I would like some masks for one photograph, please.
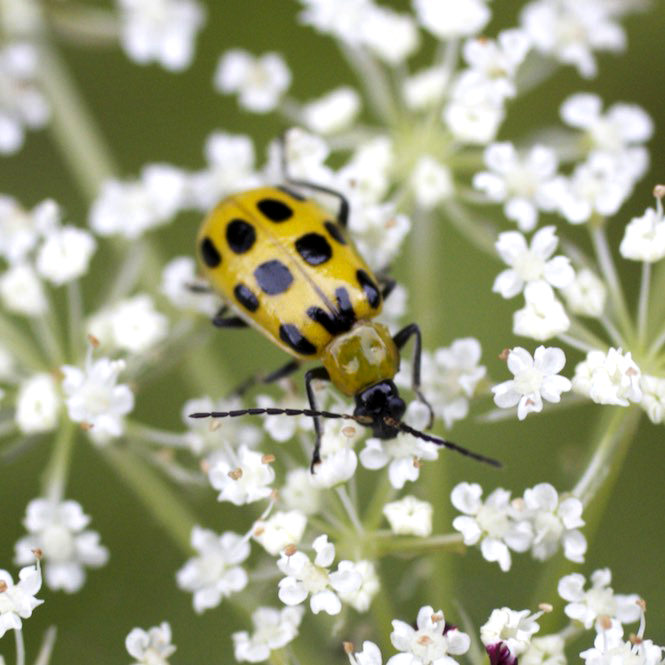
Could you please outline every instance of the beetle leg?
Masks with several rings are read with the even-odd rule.
[[[220,328],[241,328],[249,326],[243,319],[237,316],[228,316],[226,315],[229,309],[228,305],[223,305],[219,310],[212,320],[213,325]]]
[[[350,205],[348,199],[341,192],[316,183],[292,178],[288,172],[288,166],[286,158],[286,153],[285,138],[283,134],[280,138],[281,150],[281,161],[283,178],[287,183],[333,196],[339,200],[340,205],[336,220],[342,227],[347,228],[350,209]]]
[[[420,391],[420,379],[421,359],[422,343],[420,330],[417,324],[413,323],[408,325],[394,335],[393,340],[398,349],[402,349],[409,339],[413,336],[415,337],[413,358],[412,387],[419,401],[425,405],[429,411],[430,417],[427,429],[431,428],[434,418],[434,412],[429,402]]]
[[[311,410],[318,411],[316,400],[313,389],[311,385],[312,381],[317,379],[319,380],[330,381],[330,377],[327,370],[323,367],[316,367],[305,372],[305,383],[307,396]],[[310,467],[310,471],[314,474],[315,466],[321,463],[320,453],[322,432],[321,424],[319,416],[313,416],[316,438]]]

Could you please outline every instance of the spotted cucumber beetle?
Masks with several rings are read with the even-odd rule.
[[[420,390],[421,334],[417,324],[409,324],[392,337],[386,326],[373,320],[381,311],[384,299],[395,285],[392,279],[375,276],[348,238],[349,202],[342,194],[321,185],[287,178],[289,186],[261,187],[233,195],[220,202],[204,220],[197,236],[197,252],[203,275],[226,302],[212,322],[222,328],[252,326],[293,357],[288,363],[261,379],[269,383],[295,372],[303,361],[318,359],[323,365],[305,372],[305,387],[311,409],[258,408],[190,414],[196,418],[269,414],[304,415],[313,417],[316,437],[311,466],[313,471],[320,460],[321,418],[350,418],[372,429],[375,438],[392,439],[401,431],[454,450],[479,461],[500,467],[499,462],[437,437],[416,430],[400,421],[407,408],[393,381],[399,367],[401,348],[414,337],[412,385],[418,398],[433,412]],[[312,385],[315,379],[330,381],[341,393],[356,398],[353,415],[318,410]],[[339,211],[334,218],[320,205],[292,188],[307,189],[338,198]]]

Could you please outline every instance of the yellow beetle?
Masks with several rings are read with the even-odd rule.
[[[311,468],[320,462],[321,417],[350,417],[371,428],[376,437],[389,440],[402,431],[456,450],[476,459],[496,465],[496,461],[413,429],[401,422],[406,407],[392,379],[399,369],[400,350],[412,336],[415,340],[412,385],[419,399],[431,408],[420,392],[421,334],[417,324],[409,324],[392,337],[385,325],[372,320],[381,312],[383,300],[394,286],[394,280],[376,277],[354,247],[346,232],[349,210],[348,202],[343,195],[320,185],[297,181],[288,181],[294,185],[336,196],[340,202],[339,212],[334,218],[322,206],[289,187],[262,187],[230,196],[218,204],[203,222],[197,237],[198,256],[205,277],[226,302],[212,323],[220,327],[253,326],[294,358],[285,365],[262,378],[264,382],[274,381],[295,371],[304,360],[319,359],[323,366],[306,371],[305,384],[311,410],[258,409],[192,414],[193,417],[220,417],[268,413],[306,414],[314,417],[316,441]],[[311,383],[315,379],[330,380],[341,392],[355,398],[356,406],[352,417],[318,411]]]

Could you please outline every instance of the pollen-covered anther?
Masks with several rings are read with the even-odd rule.
[[[644,613],[647,609],[647,604],[645,600],[643,598],[639,598],[639,599],[635,601],[636,603]]]
[[[653,194],[655,198],[662,199],[665,195],[665,185],[661,184],[657,184],[654,188],[653,190]]]
[[[631,633],[628,639],[632,645],[637,645],[641,644],[643,640],[640,636],[633,633]]]
[[[92,430],[94,426],[91,422],[84,421],[80,423],[80,429],[86,432]]]
[[[270,499],[273,501],[277,501],[279,498],[279,490],[278,490],[275,488],[273,488],[270,494]]]
[[[422,635],[417,638],[418,645],[419,644],[425,646],[429,645],[433,643],[433,640],[427,635]]]
[[[209,461],[205,459],[202,459],[200,463],[200,468],[203,473],[207,475],[209,472],[211,467]]]
[[[599,626],[604,630],[609,630],[612,626],[612,618],[607,615],[599,615],[597,619]]]
[[[43,556],[43,550],[38,547],[31,550],[32,554],[34,555],[36,559],[41,560]]]
[[[283,552],[285,556],[290,557],[294,555],[297,551],[297,547],[293,544],[290,544],[285,547],[284,546]]]
[[[548,613],[553,611],[553,606],[549,603],[547,603],[543,602],[538,605],[539,609],[544,613]]]
[[[433,613],[430,618],[430,620],[434,623],[438,622],[443,621],[444,617],[443,614],[439,613]]]
[[[422,465],[422,461],[419,457],[415,456],[413,458],[413,466],[416,468],[421,468]]]
[[[8,587],[7,583],[5,581],[1,580],[0,581],[0,593],[7,591]]]
[[[341,432],[344,436],[348,438],[352,438],[356,435],[357,431],[357,429],[349,424],[349,426],[342,427]]]
[[[258,538],[259,537],[264,533],[265,533],[265,528],[261,526],[259,527],[257,527],[253,532],[254,537]]]
[[[348,654],[352,654],[353,653],[355,648],[353,643],[345,641],[344,643],[343,641],[343,647],[344,651]]]
[[[505,362],[507,359],[510,352],[510,348],[504,348],[498,356],[499,359]]]
[[[99,348],[100,344],[100,343],[99,339],[95,336],[91,334],[87,334],[87,340],[90,345],[95,349]]]
[[[243,472],[242,468],[235,468],[237,469],[233,469],[228,472],[228,476],[233,480],[238,480],[243,476]]]
[[[275,454],[271,454],[267,453],[269,454],[264,454],[261,458],[261,462],[265,464],[269,464],[273,463],[276,459]]]
[[[222,425],[222,423],[221,419],[210,419],[209,424],[209,431],[212,432],[219,430]]]

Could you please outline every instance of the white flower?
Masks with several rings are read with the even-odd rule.
[[[452,174],[449,168],[430,155],[425,154],[420,156],[411,174],[410,181],[416,203],[420,207],[426,210],[430,210],[452,195],[454,188]]]
[[[90,517],[84,513],[81,506],[78,502],[70,500],[54,503],[46,499],[34,499],[27,506],[24,525],[30,534],[17,542],[15,559],[17,564],[26,564],[34,558],[32,552],[36,549],[41,549],[43,554],[45,582],[52,591],[62,589],[70,594],[80,590],[86,579],[85,567],[97,568],[107,564],[109,551],[99,543],[99,534],[91,530],[85,530],[90,521]]]
[[[528,647],[524,653],[520,656],[519,661],[520,665],[565,665],[567,663],[564,650],[565,646],[565,639],[558,634],[553,634],[539,637],[532,637]]]
[[[613,21],[609,6],[604,0],[586,0],[582,2],[575,0],[537,0],[526,5],[521,13],[521,25],[531,39],[535,49],[564,63],[574,65],[582,76],[589,78],[596,74],[596,62],[593,54],[594,50],[621,52],[625,45],[625,33],[617,22]]]
[[[130,240],[141,236],[148,230],[168,223],[181,208],[185,191],[186,179],[184,173],[177,168],[164,164],[150,164],[143,168],[139,180],[126,182],[111,180],[105,181],[100,192],[91,209],[89,223],[93,230],[100,236],[121,235]]]
[[[453,134],[455,138],[464,143],[475,145],[485,145],[494,140],[505,115],[505,99],[492,84],[472,71],[463,71],[457,78],[454,84],[450,101],[443,110],[442,116],[445,123]]]
[[[590,351],[587,355],[585,360],[577,365],[572,383],[573,389],[577,392],[590,397],[595,403],[628,406],[630,402],[640,402],[642,395],[640,387],[640,370],[633,360],[630,352],[623,353],[621,349],[610,348],[607,354],[599,350]]]
[[[61,399],[57,390],[55,381],[50,374],[40,373],[32,376],[21,383],[16,400],[16,407],[15,420],[20,430],[25,434],[32,434],[52,430],[58,422],[58,415],[61,405]]]
[[[297,545],[301,540],[307,525],[307,518],[303,513],[297,510],[292,510],[287,512],[278,511],[265,520],[257,520],[253,527],[252,536],[270,555],[277,556],[287,545]]]
[[[315,467],[311,482],[314,487],[321,488],[330,488],[345,482],[353,476],[357,467],[358,459],[353,447],[356,441],[364,435],[365,429],[357,423],[341,419],[336,420],[326,420],[320,448],[321,463]]]
[[[537,281],[544,281],[556,288],[563,288],[570,284],[575,276],[569,258],[561,255],[551,258],[558,244],[555,227],[547,225],[536,232],[528,247],[525,238],[518,230],[500,233],[495,246],[501,258],[510,268],[500,273],[494,281],[493,291],[499,293],[505,298],[512,298],[523,290],[526,284]]]
[[[366,15],[360,27],[362,31],[361,38],[363,44],[367,47],[379,58],[389,65],[394,66],[404,62],[419,46],[419,34],[416,23],[410,15],[396,12],[384,6],[368,4]]]
[[[418,479],[422,460],[433,460],[438,458],[438,447],[434,444],[405,433],[399,433],[395,438],[386,440],[375,438],[370,438],[365,441],[365,447],[360,453],[361,464],[366,468],[376,470],[388,466],[388,473],[391,485],[396,489],[401,489],[407,481],[413,482]],[[427,408],[419,402],[415,401],[408,406],[405,421],[409,422],[409,414],[424,410],[428,412]]]
[[[396,212],[394,203],[389,203],[366,206],[352,214],[349,223],[349,228],[359,252],[364,259],[373,270],[380,270],[390,264],[400,250],[406,236],[410,230],[411,224],[409,218],[402,214]]]
[[[138,294],[130,298],[116,302],[111,306],[92,316],[87,325],[87,331],[97,339],[103,347],[108,347],[125,351],[135,354],[144,353],[164,340],[168,332],[168,320],[164,315],[155,310],[153,299],[149,294]]]
[[[36,129],[44,126],[48,120],[50,111],[46,99],[35,83],[39,68],[37,49],[32,44],[19,42],[3,46],[0,50],[0,89],[3,93],[0,102],[0,153],[9,154],[14,153],[20,149],[24,140],[24,128]]]
[[[123,360],[113,361],[107,358],[101,358],[93,362],[89,356],[84,370],[66,364],[60,368],[63,374],[62,388],[66,396],[65,401],[70,419],[76,422],[83,423],[92,439],[99,444],[105,444],[109,439],[121,436],[124,431],[123,417],[133,409],[134,403],[133,393],[127,385],[117,383],[118,376],[126,366]]]
[[[301,0],[301,4],[305,5],[306,9],[299,14],[299,18],[302,23],[312,26],[322,33],[332,35],[343,42],[351,44],[360,44],[363,34],[363,24],[370,9],[374,6],[372,0]]]
[[[240,106],[249,111],[257,113],[265,113],[274,110],[278,104],[281,97],[291,83],[291,73],[281,55],[273,52],[257,57],[242,49],[235,49],[226,52],[220,59],[218,63],[214,81],[216,89],[225,94],[238,94],[238,99]]]
[[[251,138],[245,135],[237,135],[215,130],[207,136],[204,148],[207,167],[190,175],[187,184],[188,197],[196,208],[207,213],[221,200],[230,194],[259,186],[263,180],[254,170],[255,153]]]
[[[575,314],[597,318],[602,315],[605,305],[607,294],[607,290],[602,280],[588,268],[583,268],[576,272],[573,281],[566,287],[562,291],[569,309]]]
[[[489,21],[492,16],[485,0],[412,0],[417,17],[421,25],[435,36],[442,40],[473,35],[479,33]]]
[[[125,645],[128,652],[136,661],[130,665],[168,665],[168,658],[175,652],[176,648],[171,642],[171,629],[168,622],[163,622],[158,626],[152,627],[146,631],[140,628],[133,628],[126,637]]]
[[[382,656],[379,648],[375,643],[368,641],[363,641],[363,651],[354,653],[348,653],[349,658],[351,665],[382,665]]]
[[[603,115],[601,98],[597,95],[589,93],[577,93],[567,98],[562,105],[560,111],[561,116],[565,123],[578,129],[584,130],[593,150],[598,150],[613,153],[621,153],[629,146],[643,143],[652,137],[653,129],[653,122],[647,113],[640,107],[634,104],[615,103]]]
[[[335,133],[347,127],[355,118],[360,110],[361,102],[358,93],[351,87],[345,86],[334,89],[320,98],[305,105],[302,110],[304,123],[313,132],[323,134]]]
[[[393,630],[391,634],[391,641],[394,647],[402,653],[389,659],[386,665],[453,665],[457,662],[451,656],[462,655],[468,651],[470,644],[469,636],[455,627],[445,631],[446,623],[442,610],[434,612],[432,606],[422,606],[418,613],[415,629],[409,624],[399,620],[392,620]]]
[[[403,97],[409,109],[414,110],[424,110],[433,106],[441,101],[445,94],[446,84],[448,80],[449,74],[444,68],[435,66],[421,70],[406,79],[403,86]]]
[[[518,417],[521,421],[531,412],[541,412],[543,407],[543,399],[550,402],[559,403],[562,393],[571,390],[571,380],[559,375],[565,364],[565,354],[560,348],[539,346],[533,356],[524,348],[516,347],[509,352],[507,360],[508,368],[515,378],[492,387],[495,404],[501,408],[509,408],[518,405]]]
[[[14,198],[6,195],[0,195],[0,236],[3,241],[0,245],[0,256],[4,257],[10,264],[21,263],[36,245],[40,235],[56,227],[59,223],[60,213],[58,205],[52,200],[48,199],[38,204],[30,211],[25,210]]]
[[[593,152],[586,161],[577,165],[570,177],[559,176],[548,184],[548,195],[557,202],[558,211],[570,224],[580,224],[587,221],[595,213],[607,217],[615,215],[631,193],[636,180],[640,178],[646,168],[647,158],[640,148],[632,148],[618,155],[602,152]]]
[[[570,325],[570,321],[562,304],[556,299],[552,287],[544,281],[536,281],[526,285],[524,290],[525,304],[524,308],[515,312],[513,316],[513,332],[518,335],[529,337],[538,341],[543,341],[567,331]]]
[[[389,522],[391,530],[396,534],[403,535],[414,535],[422,537],[426,537],[430,535],[432,531],[432,516],[433,510],[432,505],[428,502],[422,501],[411,495],[408,495],[397,501],[386,503],[383,508],[383,512]]]
[[[0,638],[2,638],[8,630],[22,630],[22,620],[30,617],[34,609],[45,601],[34,598],[35,594],[39,592],[42,581],[41,574],[38,566],[33,565],[22,568],[19,572],[19,582],[14,584],[12,577],[6,570],[0,569]]]
[[[285,646],[298,635],[298,629],[304,614],[304,607],[287,607],[280,610],[270,607],[260,607],[252,613],[252,622],[254,626],[254,631],[251,635],[246,631],[232,633],[235,659],[240,662],[260,662],[269,660],[271,651]]]
[[[242,445],[237,452],[236,459],[232,463],[222,458],[218,459],[209,471],[209,479],[213,488],[219,490],[218,501],[229,501],[235,505],[242,505],[266,498],[272,493],[272,489],[269,485],[273,482],[275,475],[274,471],[266,456],[261,453],[253,451]]]
[[[480,542],[481,552],[486,561],[497,561],[504,572],[510,569],[511,563],[510,549],[519,552],[528,550],[534,540],[531,525],[524,521],[518,522],[513,517],[514,510],[510,504],[510,492],[499,488],[493,491],[484,502],[481,500],[482,492],[480,485],[463,482],[457,485],[451,493],[451,501],[456,508],[465,514],[454,519],[453,527],[462,533],[465,545],[474,545]]]
[[[128,57],[140,64],[155,62],[172,71],[182,70],[189,66],[194,53],[194,38],[206,19],[203,6],[194,0],[117,0],[121,10],[121,43]]]
[[[380,582],[374,565],[371,561],[365,560],[361,560],[354,563],[349,561],[340,562],[339,567],[339,571],[349,571],[357,573],[361,576],[361,583],[359,588],[347,590],[339,590],[338,594],[341,600],[349,605],[359,612],[365,612],[369,609],[372,600],[380,588]]]
[[[529,610],[515,611],[503,606],[503,608],[493,610],[488,620],[480,629],[481,640],[486,647],[496,644],[500,642],[507,646],[513,656],[519,656],[526,651],[533,635],[539,630],[539,624],[535,621],[543,613],[530,614]]]
[[[250,547],[246,539],[239,535],[228,531],[219,536],[212,531],[196,526],[192,529],[191,540],[192,547],[199,555],[189,559],[177,573],[176,577],[179,588],[193,592],[193,605],[196,612],[201,613],[206,610],[217,606],[223,598],[244,589],[248,582],[247,572],[239,565],[246,560],[250,552]]]
[[[519,155],[512,142],[491,143],[484,151],[484,161],[489,170],[477,173],[473,179],[473,186],[486,194],[491,201],[504,203],[504,213],[506,217],[516,222],[520,230],[525,231],[533,230],[537,224],[539,211],[553,211],[557,204],[550,194],[549,187],[557,171],[558,161],[555,151],[548,147],[536,144],[524,155]]]
[[[312,545],[316,555],[313,563],[303,552],[298,551],[288,554],[283,551],[277,565],[286,576],[279,583],[279,599],[288,606],[301,604],[310,594],[310,607],[313,613],[317,614],[322,611],[334,616],[341,611],[341,603],[338,593],[352,593],[360,588],[362,581],[362,575],[355,570],[354,564],[349,561],[341,561],[336,572],[329,572],[335,556],[335,549],[324,534],[315,539]]]
[[[311,432],[313,428],[312,418],[305,416],[289,416],[284,415],[269,415],[264,418],[262,422],[264,429],[273,440],[282,443],[290,440],[299,432]],[[279,401],[268,395],[256,395],[256,402],[257,406],[263,408],[272,408],[270,407],[302,409],[309,406],[303,398],[295,397],[288,395],[283,399]]]
[[[516,93],[514,80],[519,66],[524,60],[530,47],[529,39],[524,31],[517,29],[511,29],[500,32],[496,40],[484,38],[470,39],[465,43],[463,53],[465,60],[473,71],[494,87],[495,91],[501,96],[514,97]]]
[[[555,488],[548,483],[541,483],[525,491],[523,508],[524,516],[532,524],[534,537],[531,549],[534,557],[539,560],[551,558],[562,545],[566,559],[582,564],[587,547],[586,539],[578,528],[586,524],[582,518],[583,505],[581,501],[574,497],[560,498]]]
[[[590,629],[598,617],[607,616],[617,620],[622,623],[631,623],[637,621],[640,617],[640,608],[637,602],[640,598],[635,594],[625,595],[615,594],[610,586],[611,580],[611,571],[607,568],[595,570],[591,577],[592,587],[584,591],[585,577],[577,572],[560,578],[558,585],[558,592],[561,597],[570,602],[564,609],[567,616],[582,623],[586,629]]]
[[[613,665],[617,663],[629,663],[633,665],[663,665],[663,647],[654,644],[651,640],[643,639],[642,627],[636,636],[631,636],[629,640],[623,640],[623,628],[620,622],[613,620],[609,627],[598,630],[594,643],[594,647],[581,652],[580,655],[587,665]]]
[[[307,515],[315,514],[319,511],[322,499],[320,490],[312,484],[312,475],[308,469],[300,468],[296,468],[287,473],[285,486],[280,491],[280,498],[288,508],[298,510]]]
[[[651,421],[655,424],[660,424],[665,417],[665,378],[642,374],[640,380],[640,387],[642,394],[641,406],[648,416]]]
[[[648,208],[642,216],[633,218],[626,227],[619,249],[622,256],[627,259],[652,263],[661,260],[665,255],[665,222],[662,215],[653,208]]]
[[[324,138],[295,126],[284,133],[282,142],[273,141],[269,148],[269,162],[265,170],[271,177],[272,181],[283,178],[284,163],[288,164],[288,173],[291,178],[311,181],[323,185],[333,185],[333,170],[324,163],[330,154],[330,148]],[[338,205],[339,201],[334,201],[334,205]],[[344,190],[343,186],[335,189]],[[306,192],[308,196],[312,193]]]
[[[469,409],[469,400],[473,395],[478,384],[486,376],[486,367],[480,364],[482,350],[477,338],[458,338],[448,347],[439,348],[432,354],[426,351],[422,351],[421,368],[421,390],[426,396],[436,416],[442,418],[448,430],[457,421],[466,417]],[[411,386],[412,374],[411,362],[403,361],[396,379],[398,386],[406,388]]]
[[[37,271],[41,276],[57,286],[64,284],[80,277],[87,272],[90,259],[96,248],[96,242],[93,236],[87,231],[71,226],[64,226],[53,231],[47,235],[37,254],[35,263]]]
[[[395,149],[392,141],[389,137],[380,135],[363,142],[357,147],[349,161],[337,172],[336,187],[351,197],[350,226],[361,232],[365,214],[364,207],[378,205],[387,195],[390,187],[391,173],[395,163],[396,157]],[[382,233],[386,233],[390,229],[386,228]],[[357,217],[359,222],[353,221]],[[393,207],[390,212],[395,212]],[[377,237],[376,242],[381,239]]]
[[[10,311],[27,316],[34,317],[45,314],[48,309],[48,304],[42,283],[31,266],[26,263],[19,263],[12,266],[0,276],[0,298],[5,308]]]
[[[172,305],[180,309],[196,311],[210,317],[214,316],[219,308],[219,297],[211,291],[199,292],[190,287],[199,284],[196,274],[196,265],[194,259],[189,256],[181,256],[173,259],[166,264],[162,272],[162,278],[160,290],[162,294],[166,296]]]
[[[234,454],[234,447],[240,443],[252,449],[261,441],[263,434],[261,429],[241,418],[211,419],[199,419],[189,418],[190,414],[200,412],[227,411],[242,409],[244,405],[239,397],[214,401],[208,397],[189,399],[183,406],[181,413],[182,420],[189,429],[186,436],[188,444],[192,452],[198,456],[209,453],[213,453],[213,458],[208,461],[212,466],[219,457],[230,460]]]

